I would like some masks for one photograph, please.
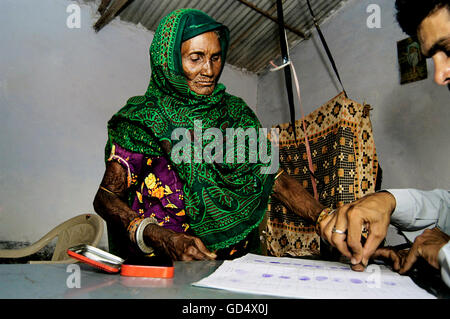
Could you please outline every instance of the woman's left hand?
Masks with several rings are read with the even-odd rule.
[[[145,235],[148,239],[151,246],[163,251],[170,256],[172,260],[177,261],[208,260],[214,260],[217,256],[213,253],[209,251],[200,239],[200,238],[188,235],[184,233],[179,233],[162,227],[157,225],[149,225],[145,230]]]
[[[212,260],[216,258],[216,255],[208,250],[203,243],[198,237],[195,237],[181,233],[174,233],[167,238],[166,242],[166,246],[173,259],[178,260],[184,261],[201,260]]]

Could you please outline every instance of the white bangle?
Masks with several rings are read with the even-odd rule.
[[[150,218],[146,218],[140,222],[135,235],[136,243],[140,250],[145,254],[150,254],[154,252],[154,249],[151,247],[146,245],[143,237],[143,233],[146,226],[150,224],[158,224],[158,223],[157,219],[153,217],[148,217]]]

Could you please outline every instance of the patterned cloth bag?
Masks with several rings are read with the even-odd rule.
[[[370,106],[358,103],[350,99],[342,92],[310,114],[305,117],[306,131],[308,137],[319,199],[321,203],[327,207],[336,208],[360,198],[365,195],[373,192],[378,188],[377,178],[380,173],[370,118]],[[265,246],[268,255],[278,256],[304,256],[320,254],[320,238],[315,231],[314,225],[304,220],[289,210],[276,198],[272,197],[268,210],[265,228]],[[295,122],[298,145],[293,144],[294,136],[291,125],[287,123],[274,126],[280,130],[279,140],[280,150],[280,166],[290,175],[294,177],[312,194],[313,192],[305,144],[305,134],[301,120]]]

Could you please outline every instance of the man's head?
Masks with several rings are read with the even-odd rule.
[[[397,21],[404,32],[411,36],[416,35],[418,36],[422,49],[422,53],[429,58],[433,58],[435,69],[435,75],[434,79],[437,84],[450,86],[450,0],[396,0],[397,16]]]

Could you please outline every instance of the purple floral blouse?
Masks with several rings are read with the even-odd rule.
[[[108,161],[116,161],[122,165],[127,171],[128,187],[132,189],[135,193],[132,200],[131,209],[145,217],[154,217],[159,221],[159,225],[177,232],[186,232],[189,227],[185,212],[183,199],[182,182],[165,157],[149,157],[142,154],[132,152],[125,149],[114,143]]]

